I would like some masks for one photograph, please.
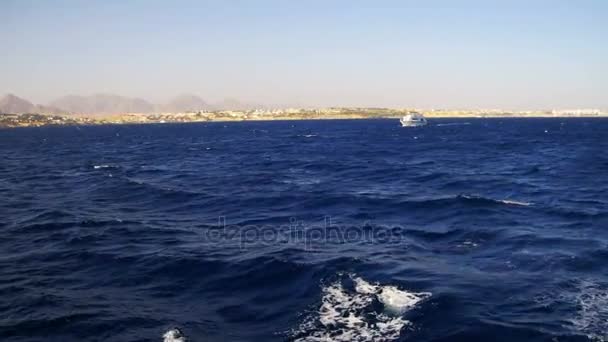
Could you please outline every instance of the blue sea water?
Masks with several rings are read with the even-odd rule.
[[[257,122],[79,127],[49,127],[0,130],[0,341],[162,341],[163,333],[176,326],[192,341],[608,341],[608,119],[545,119],[433,119],[427,127],[401,128],[396,120]]]

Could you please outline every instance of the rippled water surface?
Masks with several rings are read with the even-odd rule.
[[[396,120],[261,122],[89,127],[53,127],[0,130],[0,341],[162,341],[162,335],[175,326],[193,341],[608,341],[608,119],[549,119],[437,119],[420,128],[401,128]]]

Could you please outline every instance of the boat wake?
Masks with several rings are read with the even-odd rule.
[[[453,122],[455,123],[439,123],[434,126],[456,126],[465,125],[469,125],[472,123],[468,122],[461,122],[463,123],[457,122]]]
[[[430,297],[431,293],[425,292],[417,293],[405,291],[393,286],[384,286],[376,284],[371,284],[361,278],[349,275],[349,285],[339,281],[323,288],[323,295],[320,309],[308,318],[297,330],[294,334],[294,341],[301,342],[313,342],[372,341],[379,342],[396,340],[401,334],[402,329],[412,323],[402,316],[422,301]]]

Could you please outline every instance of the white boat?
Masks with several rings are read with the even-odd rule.
[[[402,125],[402,127],[414,127],[423,126],[427,124],[427,121],[425,117],[421,114],[417,112],[411,112],[401,118],[400,121]]]

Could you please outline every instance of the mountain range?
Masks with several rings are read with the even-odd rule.
[[[27,113],[55,114],[58,114],[64,112],[63,110],[50,106],[36,105],[24,99],[18,97],[12,94],[8,94],[1,98],[0,99],[0,113],[16,114]]]
[[[195,95],[189,94],[180,95],[163,104],[154,104],[140,98],[133,98],[110,94],[98,94],[87,96],[70,95],[62,97],[51,102],[47,105],[34,104],[29,101],[11,94],[7,94],[0,99],[0,113],[11,114],[33,113],[46,114],[77,114],[100,115],[131,113],[151,113],[160,112],[165,113],[188,112],[204,110],[241,110],[265,107],[258,104],[246,103],[230,98],[215,104],[209,104],[201,98]]]

